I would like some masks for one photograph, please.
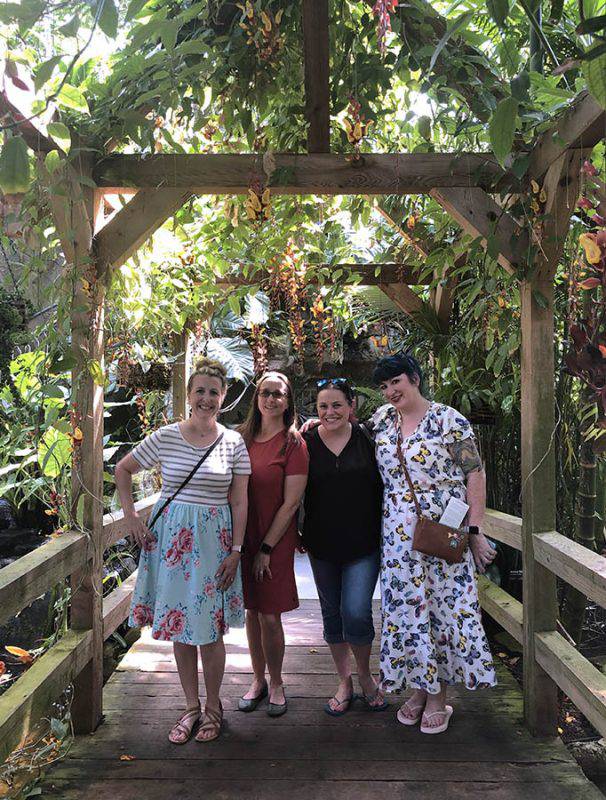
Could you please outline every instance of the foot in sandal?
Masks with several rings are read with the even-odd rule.
[[[409,726],[416,725],[421,719],[427,700],[427,693],[423,690],[416,690],[405,702],[400,708],[397,713],[397,718],[400,723]]]
[[[209,742],[215,740],[220,736],[223,719],[223,709],[220,702],[218,709],[213,709],[207,706],[205,708],[201,723],[194,739],[198,742]]]
[[[444,732],[448,729],[450,719],[453,713],[453,706],[446,705],[443,710],[437,710],[432,712],[424,711],[421,722],[420,731],[426,734],[438,734]]]
[[[171,729],[167,737],[171,743],[181,745],[186,743],[191,737],[193,729],[198,722],[201,714],[200,705],[188,708]]]

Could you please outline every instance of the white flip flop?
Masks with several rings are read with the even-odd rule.
[[[402,711],[403,706],[399,709],[396,716],[398,721],[402,724],[407,726],[411,726],[415,725],[419,722],[422,717],[425,704],[424,702],[422,705],[409,706],[410,711],[421,711],[415,718],[408,717],[403,714]]]
[[[446,731],[449,725],[450,719],[453,713],[453,707],[446,704],[444,711],[437,711],[428,713],[424,712],[423,716],[428,719],[439,714],[444,715],[445,719],[441,725],[433,727],[424,726],[422,723],[420,729],[421,732],[427,734],[438,734]]]

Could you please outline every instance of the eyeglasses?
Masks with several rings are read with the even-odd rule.
[[[275,390],[271,391],[266,389],[264,389],[258,392],[260,398],[265,399],[272,398],[276,400],[280,400],[286,397],[286,393],[281,390]]]
[[[316,383],[317,388],[320,389],[328,385],[343,386],[349,387],[348,380],[349,379],[340,377],[338,378],[326,378],[318,380]]]

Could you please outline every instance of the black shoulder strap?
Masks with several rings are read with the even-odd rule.
[[[210,446],[177,489],[162,505],[155,515],[152,521],[147,526],[151,529],[164,510],[175,498],[190,481],[199,468],[210,455],[223,438],[224,434],[223,431]]]

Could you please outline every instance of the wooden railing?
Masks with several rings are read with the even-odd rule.
[[[536,660],[542,668],[602,735],[606,736],[606,676],[576,649],[557,629],[534,633]],[[591,551],[557,532],[533,534],[533,548],[535,560],[602,607],[606,607],[606,558]],[[521,644],[523,641],[524,619],[524,605],[481,575],[479,579],[480,602],[483,608]],[[491,538],[522,550],[522,519],[489,510],[485,526]]]
[[[92,630],[69,630],[58,642],[47,650],[0,698],[0,760],[4,760],[10,752],[22,742],[31,729],[92,658]],[[0,570],[0,624],[4,623],[39,597],[87,563],[89,555],[89,537],[84,533],[66,532]],[[103,599],[103,639],[108,638],[127,617],[135,578],[131,576]],[[105,547],[109,547],[124,535],[121,512],[104,516],[103,531]],[[139,514],[146,520],[158,494],[136,503]]]
[[[71,630],[35,662],[0,698],[0,758],[4,758],[23,741],[33,726],[93,657],[103,657],[92,652],[92,630]],[[89,551],[89,540],[85,534],[73,532],[64,534],[0,570],[0,625],[87,562]],[[585,658],[556,630],[535,633],[536,657],[540,665],[602,734],[606,736],[606,677]],[[606,606],[606,559],[589,551],[556,532],[533,535],[535,560],[601,605]],[[519,642],[523,643],[524,611],[523,604],[481,575],[478,582],[481,606]],[[107,639],[127,617],[136,578],[136,572],[103,599],[103,638]],[[522,519],[496,511],[488,510],[485,528],[489,536],[518,550],[522,550]],[[109,547],[124,535],[122,513],[104,516],[103,529],[105,547]],[[146,520],[158,494],[138,502],[137,509]]]

